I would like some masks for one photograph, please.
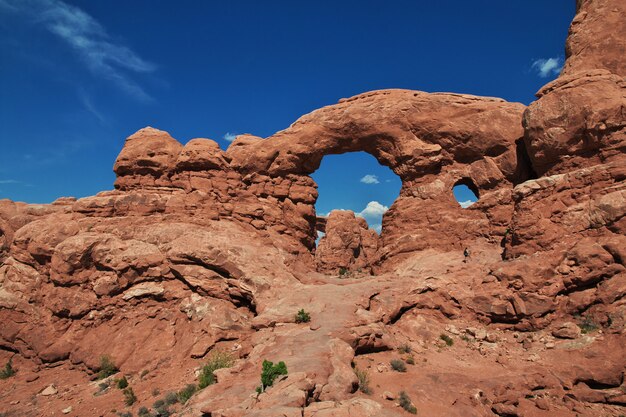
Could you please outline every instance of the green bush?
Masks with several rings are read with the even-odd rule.
[[[397,348],[400,353],[406,354],[410,354],[412,352],[412,348],[408,344],[404,344]]]
[[[168,392],[164,398],[163,400],[165,403],[166,404],[170,405],[175,404],[179,401],[179,397],[177,393],[173,392]]]
[[[311,319],[310,314],[303,309],[300,309],[296,315],[295,318],[295,322],[298,323],[306,323],[310,322]]]
[[[208,363],[204,366],[200,373],[199,377],[198,389],[202,389],[216,382],[214,372],[219,369],[231,367],[234,363],[232,355],[226,352],[216,351],[211,356]]]
[[[406,367],[405,362],[399,359],[394,359],[390,361],[390,364],[393,370],[400,372],[406,372]]]
[[[178,392],[177,396],[178,400],[181,404],[185,404],[193,395],[197,390],[197,386],[194,384],[188,384],[187,386]]]
[[[371,390],[369,386],[369,377],[368,372],[364,370],[360,370],[359,368],[354,368],[354,372],[357,377],[358,381],[358,389],[365,394],[370,394]]]
[[[0,371],[0,379],[7,379],[15,375],[16,371],[13,367],[12,363],[12,359],[8,359],[10,360],[5,364],[5,367],[1,370]]]
[[[340,277],[345,276],[348,272],[347,268],[343,267],[342,266],[339,270],[339,275]]]
[[[445,342],[447,346],[452,346],[454,343],[453,339],[449,336],[445,334],[442,333],[439,338]]]
[[[581,330],[581,333],[585,334],[590,333],[598,329],[600,327],[599,326],[595,321],[593,317],[589,315],[588,315],[583,318],[582,319],[578,324]]]
[[[100,356],[100,365],[98,374],[96,379],[103,379],[115,374],[119,371],[117,367],[113,364],[110,357],[106,355]]]
[[[125,376],[123,376],[123,377],[115,381],[118,389],[123,389],[128,387],[128,382]]]
[[[141,417],[150,417],[150,413],[149,409],[144,406],[144,407],[139,408],[138,412],[138,416]]]
[[[135,403],[137,399],[132,388],[128,387],[123,390],[124,399],[125,403],[127,406],[131,406]]]
[[[407,393],[405,391],[401,391],[399,394],[399,404],[403,409],[412,414],[417,414],[417,410],[415,406],[413,405],[411,400]]]
[[[275,379],[279,376],[288,374],[286,364],[282,361],[275,365],[272,361],[264,360],[262,365],[261,382],[261,386],[257,390],[258,392],[262,392],[269,387],[273,385]]]
[[[407,360],[406,358],[405,362],[410,365],[415,365],[415,360],[413,355],[408,355]]]

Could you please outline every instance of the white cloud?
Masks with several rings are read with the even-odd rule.
[[[463,208],[467,208],[476,202],[471,200],[467,200],[465,201],[459,202],[459,205]]]
[[[381,233],[382,229],[382,224],[374,224],[370,225],[370,228],[374,230],[379,234]]]
[[[0,180],[0,184],[19,184],[22,182],[17,180],[12,179],[8,179],[6,180]]]
[[[144,101],[153,100],[142,88],[129,77],[128,73],[147,73],[156,70],[155,65],[141,58],[128,47],[112,40],[103,26],[88,14],[76,6],[69,5],[59,0],[0,0],[3,9],[13,12],[23,13],[33,18],[51,32],[73,48],[94,75],[108,79],[131,96]]]
[[[228,133],[224,134],[223,139],[229,142],[233,142],[236,139],[237,135],[238,134],[227,132]]]
[[[551,75],[558,75],[562,69],[562,65],[561,58],[555,57],[557,58],[538,59],[533,62],[531,66],[533,69],[537,70],[539,77],[545,78]]]
[[[379,180],[377,176],[375,175],[368,174],[366,175],[360,179],[360,183],[361,182],[365,184],[379,184]]]
[[[379,218],[382,218],[383,215],[389,208],[376,201],[370,201],[365,208],[360,212],[355,215],[365,218],[367,220]]]

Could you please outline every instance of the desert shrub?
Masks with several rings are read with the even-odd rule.
[[[128,382],[125,376],[123,376],[123,377],[117,380],[116,381],[116,385],[118,389],[123,389],[128,387]]]
[[[160,394],[160,390],[158,388],[154,388],[152,391],[152,396],[155,397],[159,395]]]
[[[7,379],[15,375],[16,371],[13,367],[12,363],[12,359],[8,359],[10,360],[7,362],[2,370],[0,370],[0,379]]]
[[[452,346],[454,343],[453,339],[449,336],[445,334],[442,333],[439,338],[445,342],[447,346]]]
[[[130,387],[126,387],[128,388],[123,389],[124,400],[126,405],[131,406],[135,403],[137,399],[132,388]]]
[[[146,417],[169,417],[172,413],[173,412],[169,409],[169,405],[162,399],[161,399],[159,400],[158,400],[153,404],[154,412],[153,414],[146,414]]]
[[[400,346],[399,345],[398,350],[399,352],[405,354],[409,354],[412,352],[412,348],[408,344],[404,344]]]
[[[179,400],[178,394],[174,392],[168,392],[164,398],[163,400],[165,403],[166,404],[171,405],[177,403]]]
[[[415,360],[413,355],[409,355],[405,361],[406,363],[411,365],[415,365]]]
[[[298,323],[306,323],[310,322],[311,319],[310,314],[303,309],[300,309],[296,315],[295,318],[295,322]]]
[[[177,396],[178,400],[181,404],[185,404],[193,395],[197,390],[197,386],[194,384],[188,384],[188,385],[177,393]]]
[[[394,359],[390,361],[390,364],[393,370],[400,372],[406,372],[406,367],[405,362],[400,359]]]
[[[272,386],[276,378],[281,375],[287,375],[288,373],[286,365],[282,360],[277,364],[267,360],[264,360],[262,365],[261,382],[261,386],[257,388],[257,392],[263,392],[268,387]]]
[[[403,409],[412,414],[417,414],[417,410],[415,406],[413,405],[411,400],[407,393],[405,391],[401,391],[399,394],[399,404]]]
[[[599,326],[595,321],[589,314],[581,319],[578,324],[583,334],[591,333],[599,328]]]
[[[132,413],[130,412],[119,412],[116,414],[120,417],[133,417]]]
[[[340,277],[345,276],[348,272],[347,268],[343,267],[342,266],[339,270],[339,275]]]
[[[368,372],[364,370],[360,370],[359,368],[354,368],[354,372],[357,377],[358,381],[358,389],[362,392],[366,394],[370,394],[371,390],[369,386],[369,377]]]
[[[138,416],[141,417],[150,417],[150,413],[149,409],[144,406],[145,407],[140,407],[138,411]]]
[[[207,364],[203,368],[200,373],[199,377],[198,389],[202,389],[216,382],[214,372],[219,369],[231,367],[234,363],[232,355],[226,352],[219,351],[215,351],[211,356]]]
[[[98,385],[98,389],[94,394],[94,396],[97,396],[101,395],[107,391],[110,386],[110,382],[108,381],[104,382],[103,382]]]
[[[100,358],[100,365],[98,374],[96,379],[103,379],[115,374],[120,370],[116,367],[113,363],[110,357],[106,355],[102,355]]]

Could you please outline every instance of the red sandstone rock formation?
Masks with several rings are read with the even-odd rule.
[[[379,243],[379,237],[375,230],[369,229],[365,219],[356,217],[352,211],[334,210],[329,214],[325,227],[326,233],[320,240],[315,252],[316,263],[318,271],[326,272],[330,274],[337,273],[344,274],[349,271],[366,272],[371,272],[371,266],[375,264]]]
[[[217,350],[233,357],[233,366],[215,371],[216,383],[195,394],[185,406],[172,406],[183,416],[403,416],[393,397],[406,390],[421,415],[475,416],[617,416],[625,414],[626,238],[625,76],[626,6],[618,0],[581,0],[567,40],[567,59],[561,77],[544,87],[529,107],[492,98],[395,90],[365,93],[305,115],[288,128],[266,139],[241,134],[225,152],[209,139],[193,139],[184,146],[165,132],[146,127],[128,138],[115,164],[115,190],[82,199],[62,198],[47,206],[0,200],[0,366],[10,359],[18,373],[0,382],[0,414],[36,416],[68,411],[71,415],[114,415],[111,409],[125,410],[121,391],[94,381],[102,355],[108,355],[128,380],[138,400],[127,408],[136,414],[141,406],[153,408],[154,392],[176,391],[197,380],[197,372]],[[311,177],[324,155],[366,150],[401,177],[402,193],[384,217],[381,237],[350,212],[333,212],[324,223],[315,215],[316,185]],[[256,394],[263,360],[285,361],[290,373],[261,394]],[[477,190],[479,202],[461,210],[450,191],[459,182]],[[362,393],[353,366],[368,374],[370,394]],[[403,358],[408,372],[394,372],[389,360]],[[295,314],[303,308],[311,315],[311,323],[296,323]],[[316,229],[327,232],[315,249]],[[470,259],[463,258],[464,247],[471,247]],[[341,267],[353,273],[337,276]]]

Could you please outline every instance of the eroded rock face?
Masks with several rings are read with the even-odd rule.
[[[215,372],[216,383],[195,394],[185,407],[175,406],[181,415],[244,416],[402,416],[396,403],[404,390],[421,415],[593,416],[623,414],[626,307],[626,157],[624,55],[626,4],[610,0],[582,0],[570,31],[563,75],[543,88],[529,107],[492,98],[400,90],[367,92],[313,112],[267,139],[241,134],[225,152],[211,139],[194,139],[183,145],[166,133],[149,127],[129,136],[115,164],[115,190],[82,199],[62,198],[47,206],[0,201],[0,367],[11,357],[19,373],[0,383],[0,413],[10,410],[29,417],[70,407],[81,416],[123,407],[121,399],[92,381],[105,354],[126,374],[139,400],[133,411],[153,403],[155,390],[176,391],[197,379],[197,372],[217,351],[229,355],[233,366]],[[384,217],[380,237],[352,212],[334,211],[323,221],[316,214],[317,186],[311,177],[324,155],[366,150],[402,178],[401,194]],[[263,360],[284,361],[290,373],[260,395],[255,394]],[[466,210],[453,199],[452,187],[462,182],[476,190],[480,200]],[[403,358],[407,372],[395,372],[389,362]],[[310,314],[310,323],[295,319],[302,308]],[[42,397],[41,391],[52,384],[58,391]],[[315,249],[316,230],[326,232]]]
[[[329,215],[326,221],[325,234],[320,240],[316,249],[315,258],[318,271],[326,272],[330,274],[337,273],[344,273],[348,271],[356,271],[371,272],[371,266],[376,263],[379,243],[379,235],[373,230],[368,228],[367,222],[350,211],[334,210]]]

